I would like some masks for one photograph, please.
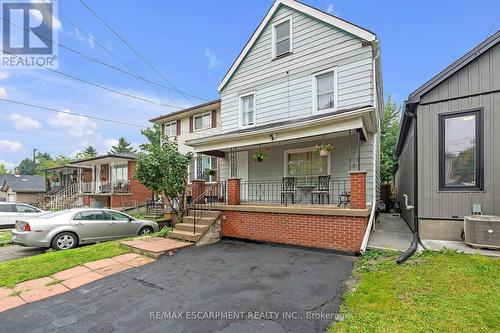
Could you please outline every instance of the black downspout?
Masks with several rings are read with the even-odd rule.
[[[418,247],[419,241],[419,229],[418,206],[418,140],[417,111],[417,107],[412,113],[404,111],[406,116],[413,118],[415,124],[414,127],[414,209],[414,231],[413,238],[412,242],[410,246],[396,261],[399,265],[403,263],[413,255],[416,251]]]

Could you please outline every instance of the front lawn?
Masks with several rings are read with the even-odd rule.
[[[20,282],[39,278],[92,261],[112,257],[129,252],[127,248],[120,246],[118,242],[106,242],[104,243],[85,246],[74,249],[61,251],[51,251],[30,257],[8,261],[0,263],[0,287],[11,287]]]
[[[0,247],[3,246],[10,245],[11,243],[11,241],[12,235],[10,230],[5,230],[7,231],[0,231]]]
[[[341,310],[344,320],[333,325],[328,332],[499,332],[500,326],[500,258],[495,258],[463,254],[447,250],[442,252],[425,252],[414,256],[401,266],[394,263],[398,253],[369,251],[358,262],[355,277],[360,280],[355,287],[346,294]]]

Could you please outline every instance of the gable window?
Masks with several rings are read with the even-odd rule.
[[[240,127],[247,127],[255,125],[255,93],[244,95],[240,97]]]
[[[288,54],[292,52],[292,18],[290,17],[283,20],[279,21],[273,25],[272,35],[273,51],[273,58],[279,57]]]
[[[164,126],[164,135],[168,137],[175,137],[177,134],[177,122],[175,121],[173,122],[165,123]]]
[[[483,157],[482,142],[483,138],[482,127],[482,113],[479,109],[473,111],[457,112],[439,115],[439,178],[440,190],[483,190]]]
[[[329,70],[318,73],[313,76],[313,111],[316,112],[335,111],[337,107],[337,73],[336,69]]]
[[[193,117],[194,126],[194,130],[200,130],[210,128],[212,127],[212,116],[211,112],[210,112],[202,114],[198,115],[197,115]]]

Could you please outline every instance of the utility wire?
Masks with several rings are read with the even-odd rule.
[[[76,54],[89,60],[125,74],[148,83],[171,91],[180,92],[177,90],[150,80],[141,76],[136,73],[132,73],[98,59],[88,55],[82,52],[62,44],[54,41],[48,38],[37,33],[34,34],[38,37]],[[1,17],[4,21],[25,31],[29,32],[31,30],[18,25],[3,17]],[[184,94],[203,101],[208,101],[207,99],[186,93],[182,92]],[[89,34],[88,34],[91,39],[106,50],[108,50],[99,43]],[[177,108],[182,109],[181,106]],[[81,30],[78,26],[77,28]],[[117,57],[113,55],[115,58]]]
[[[80,0],[81,3],[103,24],[116,36],[131,50],[149,67],[159,76],[166,82],[177,92],[185,97],[188,101],[193,102],[188,95],[183,93],[183,92],[178,90],[172,83],[143,56],[129,43],[119,34],[96,13],[84,0]]]
[[[92,116],[84,114],[77,113],[61,110],[55,108],[38,105],[19,101],[14,100],[5,98],[0,98],[0,101],[6,102],[19,105],[26,106],[52,112],[63,114],[91,119],[101,121],[136,127],[147,128],[147,126],[121,121]]]

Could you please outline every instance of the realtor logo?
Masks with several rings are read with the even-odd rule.
[[[57,31],[55,14],[56,12],[56,7],[54,2],[41,0],[35,1],[18,1],[13,2],[9,1],[2,1],[2,52],[1,67],[6,68],[27,68],[31,69],[42,68],[57,68],[57,39],[58,35]]]

